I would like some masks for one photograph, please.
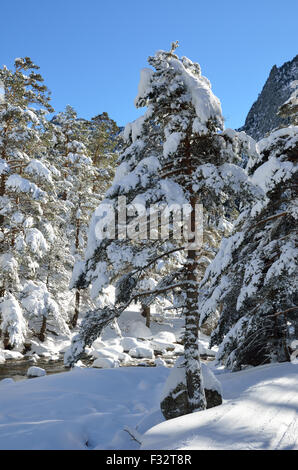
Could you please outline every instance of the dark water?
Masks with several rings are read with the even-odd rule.
[[[34,366],[40,367],[46,370],[47,374],[51,374],[69,371],[69,368],[65,368],[63,362],[63,357],[60,359],[54,360],[42,358],[38,359],[36,363],[27,358],[17,359],[7,359],[4,364],[0,364],[0,380],[7,378],[12,378],[16,381],[20,380],[27,379],[26,373],[29,367]]]

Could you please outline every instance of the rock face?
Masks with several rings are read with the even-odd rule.
[[[178,358],[174,367],[170,373],[162,394],[160,407],[165,419],[172,419],[189,413],[188,408],[186,384],[185,383],[185,370],[183,366],[183,357]],[[202,371],[205,393],[207,404],[207,409],[222,404],[222,398],[221,385],[209,368],[203,363],[202,366]]]
[[[258,98],[252,106],[247,116],[244,126],[237,130],[244,131],[258,142],[262,138],[269,132],[281,125],[286,125],[289,123],[287,119],[283,119],[276,115],[278,109],[290,96],[292,91],[291,84],[293,81],[298,80],[298,54],[292,60],[285,63],[280,67],[274,65],[271,70],[270,74]]]

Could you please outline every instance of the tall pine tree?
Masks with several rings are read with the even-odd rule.
[[[205,408],[206,404],[201,376],[198,340],[199,335],[198,308],[198,276],[203,255],[201,248],[193,244],[195,232],[200,221],[196,217],[196,207],[202,203],[206,209],[205,220],[208,229],[216,227],[228,211],[225,207],[229,192],[239,197],[242,190],[247,195],[252,187],[248,182],[244,171],[238,165],[244,148],[249,152],[254,151],[254,142],[244,135],[231,131],[222,132],[223,122],[219,100],[213,95],[209,81],[201,75],[200,66],[185,58],[179,59],[174,53],[175,43],[171,52],[160,51],[148,60],[153,69],[143,69],[135,105],[139,107],[148,106],[145,115],[125,127],[124,136],[127,144],[120,158],[113,185],[108,191],[102,204],[95,213],[90,227],[86,260],[74,277],[74,286],[84,288],[91,284],[94,296],[110,283],[116,285],[116,304],[112,307],[100,308],[86,314],[80,333],[74,338],[71,350],[67,354],[65,359],[68,364],[74,363],[84,350],[85,345],[92,343],[104,328],[133,301],[142,299],[144,305],[149,304],[156,296],[170,291],[181,290],[184,298],[183,310],[185,318],[185,369],[188,397],[188,412]],[[185,203],[190,213],[190,230],[183,239],[179,238],[177,228],[165,216],[170,206],[182,207]],[[168,262],[169,269],[153,289],[146,292],[142,288],[142,281],[150,276],[150,272],[162,258]],[[112,221],[115,211],[117,214],[118,230],[113,238],[99,237],[100,228]],[[124,214],[118,196],[125,196],[128,205],[127,226],[120,225]],[[237,205],[235,197],[230,201],[230,208]],[[147,224],[151,216],[150,235]],[[152,217],[160,211],[160,219]],[[168,236],[161,235],[169,230]]]
[[[203,320],[220,303],[221,313],[218,326],[212,336],[212,344],[219,344],[217,359],[233,370],[238,370],[247,365],[258,365],[271,362],[282,362],[290,359],[291,349],[291,338],[297,337],[298,329],[296,275],[297,253],[296,227],[297,221],[297,165],[298,143],[297,110],[297,91],[280,109],[280,113],[290,116],[294,125],[274,131],[258,143],[259,157],[249,160],[248,169],[252,182],[264,189],[265,198],[241,213],[231,237],[222,241],[221,249],[207,271],[201,287],[210,283],[202,303],[201,314]]]

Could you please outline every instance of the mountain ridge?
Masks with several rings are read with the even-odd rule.
[[[257,141],[264,137],[267,133],[282,125],[287,125],[289,121],[276,115],[278,108],[290,97],[292,89],[291,84],[293,81],[298,80],[298,53],[293,59],[286,62],[278,68],[275,64],[271,69],[269,75],[257,99],[253,104],[248,113],[244,125],[237,130],[244,131]]]

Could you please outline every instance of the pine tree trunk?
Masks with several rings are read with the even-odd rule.
[[[74,315],[71,322],[71,326],[74,328],[77,324],[78,319],[79,315],[80,301],[80,291],[81,290],[77,289],[75,295],[75,306]],[[78,250],[79,246],[80,225],[80,219],[76,219],[76,226],[75,245],[76,251]]]
[[[11,350],[12,348],[11,343],[10,345],[9,334],[6,330],[3,335],[3,341],[4,349],[7,350]]]
[[[188,249],[185,269],[186,289],[185,329],[184,351],[185,361],[186,381],[188,397],[189,413],[206,409],[206,400],[202,378],[201,366],[199,350],[199,323],[198,300],[198,282],[197,278],[198,266],[198,255],[196,249]],[[196,231],[196,223],[200,223],[196,219],[196,208],[197,198],[192,189],[192,173],[193,171],[191,158],[190,145],[188,138],[185,140],[186,158],[186,172],[189,177],[186,186],[190,194],[190,204],[192,209],[190,223],[190,229],[193,235]],[[195,235],[188,238],[189,243],[195,242]]]
[[[4,196],[5,192],[5,175],[1,175],[0,184],[0,197]],[[4,215],[0,215],[0,226],[2,226],[4,222]]]
[[[187,250],[186,273],[186,300],[185,323],[185,343],[184,341],[186,379],[189,407],[189,412],[206,409],[206,401],[202,379],[200,358],[199,351],[199,323],[198,300],[198,289],[197,274],[198,256],[196,250]],[[191,203],[193,211],[191,217],[191,222],[192,230],[194,233],[195,215],[195,198],[192,198]]]
[[[78,319],[79,315],[80,299],[80,290],[78,289],[76,290],[75,299],[75,312],[73,318],[71,322],[71,326],[74,328],[77,324]]]
[[[41,329],[40,330],[38,337],[40,340],[40,341],[44,342],[45,338],[45,334],[47,322],[47,320],[46,316],[43,316]]]
[[[148,306],[142,305],[141,308],[142,308],[141,312],[142,316],[146,318],[146,325],[149,329],[150,327],[150,319],[151,321],[150,315],[151,311],[150,313],[150,306]]]

